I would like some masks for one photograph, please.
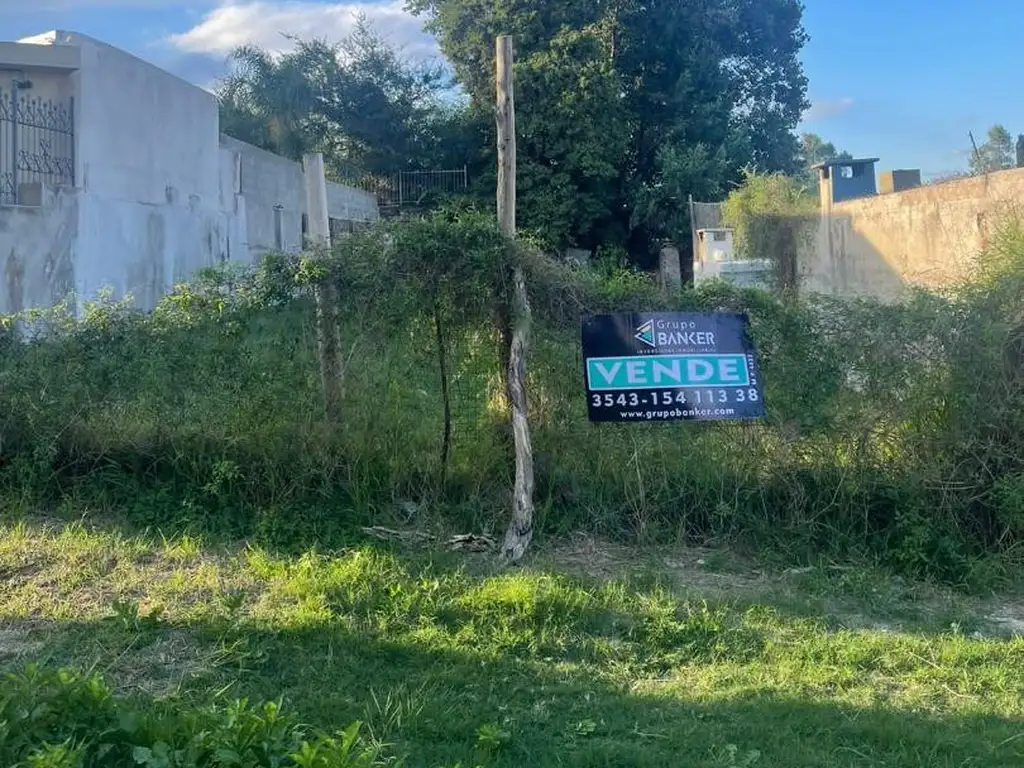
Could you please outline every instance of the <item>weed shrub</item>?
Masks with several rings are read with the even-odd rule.
[[[313,313],[304,286],[319,276],[300,258],[271,257],[254,271],[207,273],[171,294],[149,315],[134,314],[124,304],[101,299],[73,323],[57,309],[8,323],[0,368],[0,481],[8,504],[114,510],[132,525],[197,526],[210,533],[259,539],[279,546],[340,542],[356,525],[410,523],[482,528],[504,525],[511,468],[494,297],[510,259],[521,259],[527,268],[535,314],[530,389],[540,527],[550,533],[585,528],[603,534],[654,541],[732,542],[786,558],[871,557],[917,575],[960,581],[997,575],[993,554],[1012,556],[1024,533],[1024,228],[1009,220],[975,281],[943,296],[919,292],[899,306],[818,298],[797,300],[717,284],[666,298],[641,274],[578,272],[502,242],[488,218],[461,211],[347,238],[327,265],[339,285],[348,367],[344,427],[331,431],[322,426]],[[578,333],[581,312],[628,309],[734,310],[748,313],[763,369],[769,417],[759,424],[590,425],[586,422]]]
[[[819,219],[818,200],[811,195],[794,179],[781,174],[760,174],[747,171],[742,184],[730,193],[722,208],[723,221],[734,230],[737,255],[742,258],[771,258],[773,265],[773,282],[783,290],[796,289],[798,281],[798,253],[811,243]]]
[[[371,768],[391,764],[383,759],[380,747],[360,743],[358,722],[335,735],[311,735],[275,702],[252,708],[244,699],[223,707],[213,706],[191,710],[153,704],[145,706],[117,699],[99,677],[29,666],[22,672],[5,676],[0,692],[0,764],[14,768],[89,768],[103,766],[141,766],[145,768],[201,768],[219,766],[248,766],[263,768]]]

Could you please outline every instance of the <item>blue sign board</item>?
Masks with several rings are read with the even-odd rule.
[[[626,313],[585,317],[582,323],[582,338],[589,417],[594,422],[642,422],[688,420],[733,420],[761,418],[764,414],[763,392],[754,348],[749,338],[747,316],[736,313]]]

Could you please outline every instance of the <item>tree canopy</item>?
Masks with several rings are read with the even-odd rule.
[[[1002,124],[996,124],[989,129],[986,141],[977,147],[977,152],[972,152],[970,157],[969,166],[972,173],[977,174],[987,173],[1015,167],[1016,161],[1015,143],[1009,131]]]
[[[833,143],[827,142],[815,133],[802,133],[800,139],[800,148],[799,152],[800,164],[809,166],[831,160],[853,159],[853,155],[846,150],[838,150]]]
[[[410,0],[409,8],[424,15],[472,102],[482,106],[493,100],[493,45],[498,34],[511,34],[516,44],[521,206],[521,221],[556,246],[624,242],[637,256],[659,237],[679,237],[685,225],[685,194],[720,197],[745,165],[768,171],[795,171],[797,148],[794,130],[806,105],[806,82],[798,56],[806,38],[801,22],[802,5],[796,0],[631,0],[606,2],[523,0],[511,4],[485,0]]]
[[[833,143],[826,141],[816,133],[801,133],[798,160],[799,169],[794,177],[809,189],[816,189],[818,183],[817,174],[810,169],[813,165],[832,160],[853,159],[853,155],[849,152],[844,150],[838,150]]]
[[[372,172],[469,166],[483,198],[492,204],[495,172],[494,45],[498,34],[512,35],[516,50],[519,226],[553,249],[569,247],[628,249],[635,263],[644,264],[663,237],[689,242],[686,197],[721,200],[745,170],[795,173],[803,162],[795,128],[806,105],[806,82],[798,56],[806,39],[800,0],[612,0],[608,2],[529,0],[408,0],[409,11],[422,15],[438,40],[465,98],[451,99],[443,68],[409,65],[361,19],[352,35],[341,42],[299,41],[293,52],[277,57],[255,47],[239,48],[232,57],[233,71],[219,88],[224,132],[290,157],[319,149],[335,172]]]
[[[258,47],[244,46],[234,50],[230,58],[231,73],[217,86],[223,132],[286,157],[298,158],[305,151],[322,151],[331,170],[344,175],[363,172],[386,173],[432,166],[443,153],[446,124],[454,118],[440,96],[450,85],[442,67],[407,63],[360,15],[351,34],[335,44],[320,40],[296,40],[295,50],[277,57]]]

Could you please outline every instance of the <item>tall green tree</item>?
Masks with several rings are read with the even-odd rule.
[[[838,150],[832,142],[827,142],[816,133],[801,133],[798,158],[799,168],[794,177],[808,189],[817,189],[818,180],[816,172],[811,170],[811,166],[831,160],[853,159],[853,155],[846,150]]]
[[[803,133],[800,137],[800,144],[799,157],[801,165],[812,165],[830,160],[853,159],[853,155],[846,150],[838,150],[832,142],[827,142],[815,133]]]
[[[1016,154],[1014,141],[1008,130],[1002,124],[996,124],[989,129],[986,141],[978,147],[977,153],[972,152],[969,164],[971,172],[975,174],[987,173],[1015,167]]]
[[[741,167],[751,165],[763,170],[795,170],[797,154],[795,127],[806,105],[806,81],[797,55],[806,39],[802,26],[799,0],[572,0],[556,3],[544,0],[409,0],[410,9],[426,16],[466,93],[482,115],[493,100],[493,45],[498,34],[511,34],[516,45],[517,113],[522,226],[540,231],[553,246],[628,243],[641,256],[658,237],[680,236],[685,225],[685,193],[722,195]]]
[[[238,47],[230,57],[231,73],[218,84],[222,129],[226,134],[294,159],[309,151],[322,151],[330,169],[337,174],[385,173],[433,166],[458,115],[444,104],[443,94],[452,85],[440,66],[409,64],[371,26],[364,17],[359,17],[353,32],[337,44],[319,40],[297,40],[293,51],[277,57],[256,46]]]

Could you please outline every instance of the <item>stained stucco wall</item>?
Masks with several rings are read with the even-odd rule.
[[[139,308],[150,310],[174,285],[188,280],[198,269],[226,262],[231,254],[232,220],[222,212],[205,208],[193,201],[170,200],[166,205],[147,205],[103,198],[87,194],[81,199],[79,243],[102,244],[102,251],[79,248],[76,263],[76,291],[80,297],[92,297],[105,288],[112,288],[116,297],[131,295]]]
[[[221,134],[219,138],[223,165],[237,172],[238,189],[245,201],[249,250],[252,258],[256,259],[268,252],[277,250],[275,217],[280,218],[281,248],[286,251],[296,251],[302,248],[302,215],[305,210],[303,176],[301,166],[295,162]],[[275,214],[275,206],[280,206],[280,212]]]
[[[130,294],[141,309],[150,309],[175,283],[187,279],[197,268],[217,264],[235,254],[247,260],[243,235],[232,225],[236,207],[230,193],[222,194],[217,103],[213,95],[123,51],[77,33],[56,31],[32,39],[33,43],[55,47],[73,46],[80,51],[78,70],[66,78],[75,99],[76,221],[72,258],[74,290],[80,303],[109,287],[117,298]],[[54,206],[44,205],[36,215],[44,220],[60,216]]]
[[[74,286],[74,262],[78,223],[79,194],[71,190],[50,196],[45,207],[27,207],[5,206],[0,209],[0,315],[11,314],[32,308],[47,307],[60,302]]]
[[[887,301],[898,300],[910,284],[937,288],[968,278],[995,225],[1009,210],[1024,202],[1024,169],[1015,169],[982,176],[839,203],[824,209],[813,247],[808,248],[801,258],[802,283],[805,290],[845,296],[873,296]]]
[[[351,222],[365,222],[376,221],[379,217],[378,201],[374,195],[358,189],[328,181],[327,190],[328,210],[331,218]]]

